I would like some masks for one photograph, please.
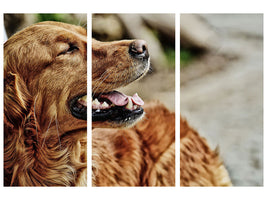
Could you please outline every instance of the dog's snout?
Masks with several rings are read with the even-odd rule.
[[[129,53],[133,56],[139,58],[148,58],[149,56],[148,52],[147,45],[146,41],[142,40],[136,40],[130,44],[129,49]]]

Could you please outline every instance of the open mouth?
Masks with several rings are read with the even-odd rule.
[[[128,96],[120,92],[116,91],[112,91],[110,92],[101,94],[97,94],[93,95],[92,100],[92,120],[93,122],[102,121],[107,121],[119,123],[125,123],[134,121],[142,116],[144,111],[143,110],[141,106],[145,104],[144,103],[143,100],[139,97],[137,93],[132,96]]]
[[[76,97],[70,101],[70,108],[71,114],[75,117],[79,119],[86,120],[87,120],[87,95],[81,95]]]

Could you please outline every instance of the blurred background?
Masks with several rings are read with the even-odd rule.
[[[46,13],[26,14],[11,14],[6,13],[5,15],[4,13],[4,24],[7,37],[9,37],[18,31],[32,24],[43,21],[56,21],[63,22],[71,24],[79,25],[85,28],[87,27],[87,15],[85,14],[76,14],[56,13],[50,13],[44,14]]]
[[[133,95],[136,91],[143,100],[148,101],[157,99],[164,103],[170,110],[175,111],[175,14],[92,14],[92,32],[93,38],[102,41],[110,41],[126,39],[141,39],[146,40],[151,59],[151,70],[145,77],[138,81],[132,83],[126,87],[119,89],[121,91],[129,95]]]
[[[180,99],[181,115],[186,118],[191,126],[199,132],[201,136],[205,137],[213,149],[218,145],[220,154],[230,174],[232,181],[235,186],[263,186],[263,14],[182,14],[180,20],[181,33],[180,62],[181,63],[180,70]]]

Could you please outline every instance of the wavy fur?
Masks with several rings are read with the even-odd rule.
[[[180,120],[180,185],[183,186],[231,186],[232,184],[227,171],[224,166],[218,154],[217,150],[213,151],[209,146],[204,138],[200,137],[198,133],[188,125],[188,124],[182,117]]]
[[[92,134],[92,142],[93,146],[92,150],[93,154],[93,186],[175,186],[175,114],[171,112],[161,103],[157,101],[153,101],[145,104],[144,108],[146,113],[145,118],[132,128],[128,129],[122,129],[94,128]]]
[[[75,95],[77,88],[83,88],[86,92],[86,56],[86,39],[86,31],[80,27],[56,22],[44,22],[29,27],[11,37],[4,45],[4,161],[4,186],[63,186],[86,185],[86,121],[77,120],[72,117],[66,106],[70,95]],[[66,45],[63,38],[67,38],[80,44],[84,43],[85,47],[81,47],[79,53],[57,57],[58,52],[62,51],[60,45]],[[66,83],[64,88],[59,81],[66,78],[72,83],[75,82],[75,90]],[[81,77],[85,77],[85,84],[78,86],[76,85]],[[69,70],[74,62],[77,65],[71,74]],[[76,32],[75,36],[72,32]]]

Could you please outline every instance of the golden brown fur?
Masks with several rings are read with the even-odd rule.
[[[135,126],[129,129],[107,129],[106,127],[118,127],[110,121],[93,122],[92,142],[93,144],[93,186],[175,186],[175,114],[170,112],[159,102],[145,103],[144,107],[146,114],[145,118]],[[230,186],[231,182],[225,168],[219,158],[218,153],[211,150],[205,139],[200,137],[194,130],[187,125],[186,121],[181,118],[180,125],[180,144],[181,148],[180,161],[180,186]],[[107,92],[132,82],[137,67],[136,60],[131,57],[128,52],[129,45],[134,41],[128,40],[113,42],[100,42],[93,39],[92,54],[92,86],[95,93]],[[106,128],[95,128],[97,127],[104,127]]]
[[[133,127],[126,129],[114,129],[114,127],[124,127],[130,125],[126,123],[116,124],[109,120],[103,121],[93,122],[92,141],[92,148],[93,176],[92,182],[93,186],[175,186],[175,114],[169,111],[164,105],[157,101],[144,104],[145,116],[139,123]],[[93,39],[92,46],[92,87],[93,93],[101,93],[111,91],[119,87],[124,86],[137,79],[145,73],[147,65],[141,60],[134,57],[129,54],[129,50],[136,40],[126,40],[111,42],[100,42]],[[144,49],[148,50],[146,44]],[[143,40],[141,43],[145,44]]]
[[[232,186],[231,181],[228,175],[228,173],[219,157],[217,151],[212,151],[204,138],[200,137],[198,133],[190,127],[189,128],[188,124],[182,117],[180,120],[180,185],[183,186]]]
[[[86,30],[77,26],[55,22],[43,22],[31,26],[12,36],[4,45],[4,164],[4,186],[61,186],[86,185],[86,120],[81,120],[72,116],[70,112],[68,102],[73,98],[78,95],[86,93],[87,81],[86,72],[87,74],[87,49]],[[70,49],[70,45],[76,45],[75,49]]]
[[[93,39],[92,42],[92,90],[93,94],[109,92],[117,88],[125,86],[134,81],[140,78],[145,75],[149,68],[143,65],[143,61],[135,58],[129,54],[129,47],[137,40],[125,40],[109,42],[101,42]],[[101,128],[105,127],[110,128],[108,127],[118,128],[125,127],[129,124],[120,124],[110,123],[109,121],[101,122],[93,122],[93,127],[97,127]],[[147,47],[145,43],[146,49]]]
[[[130,44],[135,40],[126,40],[110,42],[101,42],[93,39],[92,42],[92,84],[93,92],[97,93],[102,92],[107,92],[117,88],[128,84],[133,81],[134,77],[133,73],[139,70],[132,66],[137,65],[137,61],[131,57],[128,51]],[[105,77],[104,81],[102,81],[101,77]],[[101,84],[98,83],[101,81]]]
[[[147,116],[134,127],[129,129],[115,129],[99,128],[93,129],[92,136],[93,150],[93,185],[96,186],[175,186],[175,114],[167,110],[165,106],[157,101],[152,101],[154,102],[147,103],[144,107]]]

